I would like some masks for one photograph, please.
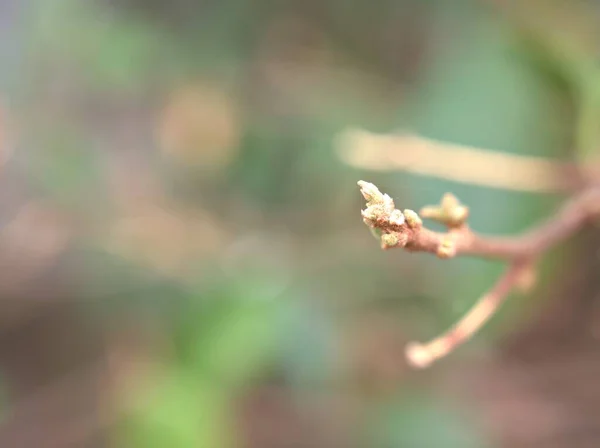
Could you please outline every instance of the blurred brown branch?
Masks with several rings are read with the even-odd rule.
[[[509,268],[492,289],[480,299],[474,307],[448,332],[426,344],[410,343],[406,351],[408,360],[415,367],[427,367],[435,360],[446,355],[469,338],[488,320],[511,291],[516,288],[527,289],[533,282],[534,275],[533,262],[547,250],[567,238],[593,219],[600,216],[600,186],[589,187],[574,197],[554,216],[546,222],[520,236],[504,238],[481,236],[472,231],[466,223],[470,211],[450,194],[445,195],[440,205],[426,207],[420,211],[420,216],[443,223],[448,229],[446,233],[435,232],[424,227],[420,217],[412,210],[399,211],[389,195],[381,193],[375,185],[359,180],[361,192],[367,201],[367,208],[362,211],[363,221],[380,240],[383,249],[398,247],[408,250],[433,253],[442,258],[450,258],[460,254],[507,260]]]
[[[348,130],[339,136],[338,153],[342,160],[352,166],[377,171],[406,171],[417,174],[442,178],[462,183],[486,186],[509,190],[526,191],[540,193],[573,190],[581,185],[581,176],[578,172],[579,167],[568,163],[550,160],[545,158],[511,154],[440,142],[409,134],[377,134],[361,130]]]

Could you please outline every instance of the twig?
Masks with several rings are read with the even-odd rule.
[[[444,334],[425,344],[414,342],[408,344],[406,348],[406,356],[411,365],[418,368],[426,368],[437,359],[445,356],[458,346],[467,340],[490,319],[515,286],[519,283],[522,276],[529,264],[522,262],[514,262],[489,292],[482,296],[463,318]]]
[[[412,343],[407,346],[406,354],[411,365],[422,368],[430,365],[433,361],[446,355],[471,337],[494,313],[502,302],[515,287],[521,287],[526,283],[531,283],[532,263],[547,250],[567,238],[590,221],[600,216],[600,187],[590,187],[575,196],[551,219],[521,236],[503,238],[482,236],[473,232],[466,223],[470,211],[453,196],[447,193],[438,206],[425,207],[419,214],[424,218],[433,219],[447,226],[448,231],[444,233],[431,231],[424,226],[418,214],[411,210],[399,211],[390,196],[381,193],[375,185],[359,180],[361,192],[367,201],[367,208],[362,211],[363,221],[380,240],[383,249],[398,247],[411,251],[430,252],[441,258],[450,258],[460,254],[507,260],[509,268],[492,289],[480,299],[472,309],[448,332],[426,344]]]
[[[569,191],[579,188],[582,182],[578,168],[574,165],[545,158],[512,154],[441,142],[409,134],[376,134],[362,130],[347,130],[338,137],[338,156],[350,166],[376,171],[406,171],[414,174],[432,176],[462,183],[485,186],[500,189],[538,193]],[[591,178],[596,167],[589,167]]]

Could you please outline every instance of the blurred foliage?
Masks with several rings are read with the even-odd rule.
[[[121,442],[123,446],[229,446],[233,441],[227,428],[234,424],[229,415],[228,409],[242,387],[247,387],[249,380],[253,380],[271,357],[277,341],[276,297],[251,296],[252,286],[244,290],[242,295],[231,292],[226,285],[209,293],[209,299],[191,297],[185,301],[183,313],[173,321],[174,353],[166,362],[166,370],[149,390],[141,389],[138,407],[126,420],[126,441]],[[245,287],[241,279],[236,287]]]
[[[469,430],[468,420],[454,409],[444,409],[444,406],[437,403],[431,404],[427,397],[411,396],[396,397],[383,405],[379,412],[372,428],[375,447],[426,446],[465,447],[484,447],[488,444],[480,437]]]
[[[239,445],[243,439],[236,407],[253,387],[271,383],[284,384],[296,405],[316,389],[325,395],[340,390],[359,401],[368,418],[346,424],[349,432],[360,432],[366,446],[484,447],[493,445],[468,409],[461,418],[426,385],[403,376],[395,382],[392,399],[367,399],[356,379],[359,345],[346,344],[344,328],[362,322],[371,310],[381,310],[393,319],[401,335],[429,338],[457,319],[492,284],[501,270],[498,264],[465,258],[446,263],[428,256],[380,252],[360,221],[361,199],[354,184],[360,177],[377,182],[404,208],[436,203],[445,191],[453,191],[472,211],[472,228],[485,233],[515,234],[548,215],[560,198],[493,190],[404,174],[380,175],[354,172],[337,160],[332,143],[338,132],[351,125],[385,131],[409,127],[428,137],[501,151],[555,158],[576,157],[566,150],[579,140],[576,150],[596,147],[599,112],[596,99],[597,77],[583,88],[560,68],[581,60],[579,44],[552,52],[543,43],[564,41],[532,37],[511,14],[528,18],[527,12],[513,10],[506,16],[475,1],[328,1],[288,2],[234,0],[191,2],[34,0],[25,12],[26,43],[19,82],[13,96],[26,151],[16,152],[35,191],[57,204],[77,222],[77,249],[83,254],[80,275],[91,319],[103,321],[110,332],[139,324],[145,315],[160,344],[153,348],[158,367],[133,373],[133,386],[115,392],[128,403],[114,435],[118,447],[223,447]],[[521,318],[525,301],[512,301],[474,346],[488,348]],[[559,254],[545,261],[544,280],[556,275]],[[588,99],[578,108],[573,91]],[[536,11],[551,11],[552,5],[538,3]],[[370,356],[382,347],[367,347]],[[468,348],[455,354],[458,363]]]

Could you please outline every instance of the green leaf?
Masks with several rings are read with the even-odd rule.
[[[209,448],[225,448],[231,445],[229,427],[230,423],[227,410],[228,396],[213,384],[201,380],[182,371],[173,371],[170,375],[164,378],[157,384],[152,385],[150,389],[141,391],[140,397],[142,401],[131,413],[127,415],[118,434],[119,446],[135,448],[161,448],[165,447],[184,448],[204,447]]]

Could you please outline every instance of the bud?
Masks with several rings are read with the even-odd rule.
[[[460,206],[460,204],[456,196],[455,196],[451,193],[445,193],[442,198],[441,203],[440,201],[441,208],[448,211]]]
[[[443,259],[452,258],[456,253],[456,246],[453,240],[446,238],[441,243],[437,250],[437,256]]]
[[[414,229],[418,228],[422,226],[422,221],[418,214],[412,210],[408,209],[404,210],[404,216],[407,223],[410,228]]]
[[[389,217],[389,222],[391,225],[400,226],[404,224],[405,222],[405,217],[400,210],[393,210]]]
[[[420,215],[425,218],[434,220],[449,227],[459,227],[465,223],[469,215],[469,209],[461,204],[455,196],[447,192],[442,199],[440,205],[423,207],[420,212]]]
[[[448,225],[454,227],[459,226],[465,223],[469,215],[469,208],[462,206],[457,206],[448,212],[447,221]]]
[[[388,215],[392,213],[395,209],[395,205],[393,200],[389,195],[385,194],[382,196],[382,200],[381,203],[382,207]]]
[[[390,233],[386,234],[381,235],[381,242],[382,248],[389,248],[398,245],[399,241],[398,236],[394,233]]]
[[[440,222],[443,220],[443,214],[441,208],[438,206],[426,206],[420,209],[419,215],[423,217],[424,218],[429,219]]]
[[[377,223],[388,221],[390,218],[390,213],[381,205],[371,205],[364,210],[361,211],[361,213],[363,218],[369,221],[374,225],[379,224]]]
[[[366,182],[361,180],[357,182],[357,183],[361,190],[360,190],[363,196],[367,202],[378,203],[382,203],[384,200],[383,194],[379,190],[374,184]]]

